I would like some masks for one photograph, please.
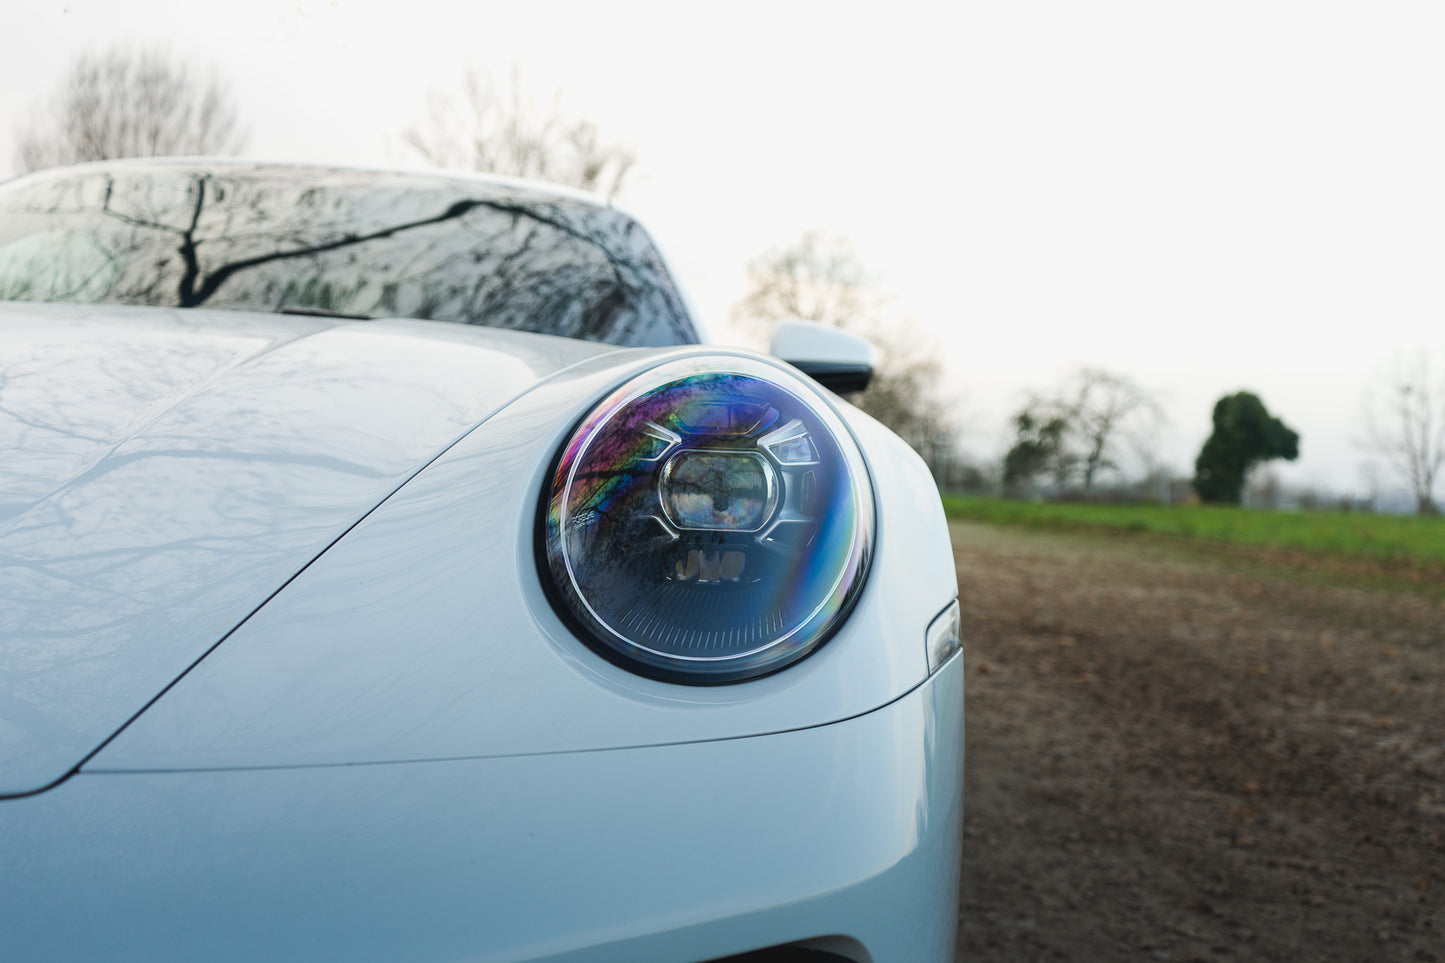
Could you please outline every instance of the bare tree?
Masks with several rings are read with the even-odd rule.
[[[402,140],[426,160],[438,166],[537,179],[580,188],[612,198],[619,194],[636,167],[635,151],[619,143],[604,141],[598,128],[590,121],[567,116],[562,107],[560,91],[555,91],[549,105],[539,107],[515,64],[504,81],[473,67],[466,70],[460,95],[432,94],[426,121],[407,127]]]
[[[809,230],[793,244],[769,251],[747,264],[748,287],[746,295],[733,308],[734,318],[746,324],[791,319],[812,320],[850,330],[872,323],[880,313],[882,302],[874,290],[873,283],[848,239]]]
[[[1127,377],[1098,368],[1084,367],[1073,378],[1073,395],[1069,402],[1072,426],[1081,443],[1080,466],[1086,496],[1091,497],[1098,472],[1102,469],[1117,468],[1116,451],[1122,436],[1131,430],[1135,441],[1161,418],[1161,407],[1136,383]]]
[[[854,400],[857,406],[890,428],[929,460],[936,473],[950,450],[957,428],[942,397],[942,369],[936,348],[912,321],[888,316],[885,300],[878,294],[870,277],[848,240],[812,230],[790,245],[769,251],[747,265],[748,288],[733,310],[734,320],[765,336],[778,320],[801,319],[832,325],[869,338],[879,350],[878,366],[868,389]]]
[[[1366,412],[1370,446],[1382,454],[1390,466],[1411,486],[1419,515],[1439,515],[1440,509],[1434,498],[1434,488],[1445,457],[1445,372],[1433,372],[1428,353],[1421,352],[1409,362],[1401,360],[1367,401]]]
[[[925,457],[941,483],[944,463],[960,431],[954,412],[956,407],[943,398],[943,370],[937,347],[910,319],[896,318],[888,320],[879,319],[862,327],[861,333],[872,341],[879,352],[877,369],[868,387],[856,400],[858,407],[891,429]]]
[[[227,87],[214,77],[201,81],[187,66],[173,62],[157,50],[130,52],[118,48],[99,53],[84,53],[75,61],[58,89],[35,111],[28,125],[18,130],[15,163],[21,171],[80,162],[126,157],[238,153],[246,141],[239,127],[237,110]]]
[[[1076,476],[1082,481],[1085,496],[1091,498],[1100,472],[1119,469],[1119,449],[1123,444],[1136,450],[1149,447],[1163,413],[1158,403],[1131,378],[1099,368],[1083,367],[1073,373],[1064,387],[1054,394],[1037,394],[1013,417],[1019,437],[1005,458],[1005,479],[1014,484],[1025,483],[1037,474],[1048,474],[1060,489]]]

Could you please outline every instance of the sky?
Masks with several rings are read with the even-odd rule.
[[[978,459],[996,459],[1008,445],[1008,417],[1030,393],[1051,391],[1083,364],[1127,375],[1158,396],[1169,418],[1161,453],[1179,474],[1189,474],[1218,396],[1250,389],[1302,436],[1300,460],[1278,471],[1285,484],[1358,493],[1366,489],[1364,397],[1400,357],[1428,349],[1445,362],[1445,56],[1445,4],[1400,2],[1111,2],[821,3],[513,2],[417,0],[126,0],[0,0],[0,177],[13,171],[14,134],[82,50],[155,44],[228,80],[250,133],[249,156],[362,165],[417,164],[400,134],[425,114],[429,92],[457,89],[465,69],[520,70],[539,93],[560,89],[564,108],[637,149],[641,170],[620,201],[650,226],[706,324],[723,337],[750,260],[815,228],[850,238],[896,316],[910,318],[946,367],[946,389],[964,427],[962,448]]]

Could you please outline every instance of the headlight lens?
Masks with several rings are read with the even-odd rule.
[[[847,428],[813,386],[782,369],[741,358],[675,361],[625,384],[579,425],[560,454],[543,507],[544,566],[558,608],[598,653],[635,671],[674,682],[719,683],[754,678],[793,663],[821,645],[844,619],[862,587],[871,550],[873,507],[871,487],[863,461]]]

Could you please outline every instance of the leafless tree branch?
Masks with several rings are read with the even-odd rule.
[[[936,472],[941,470],[958,432],[947,403],[942,400],[943,369],[934,347],[913,322],[887,315],[886,304],[848,240],[811,230],[791,245],[769,251],[747,265],[748,289],[732,311],[735,322],[767,334],[778,320],[801,319],[832,325],[869,338],[879,350],[879,362],[868,390],[854,400],[859,407],[883,423],[929,459]]]
[[[790,246],[772,249],[747,265],[748,291],[733,309],[733,318],[745,324],[770,323],[784,319],[810,320],[855,331],[874,322],[884,303],[873,289],[873,283],[848,239],[810,230]]]
[[[1139,385],[1127,377],[1099,368],[1083,367],[1075,375],[1072,400],[1069,405],[1074,430],[1082,443],[1081,468],[1086,496],[1091,497],[1099,470],[1117,467],[1113,455],[1126,422],[1157,424],[1162,415],[1162,408]]]
[[[1046,474],[1059,489],[1076,477],[1082,482],[1085,498],[1092,498],[1100,474],[1109,470],[1120,471],[1119,452],[1121,445],[1136,452],[1150,474],[1159,467],[1153,451],[1164,412],[1156,400],[1132,379],[1104,369],[1084,366],[1074,371],[1062,388],[1051,394],[1035,394],[1014,419],[1019,431],[1018,441],[1005,458],[1005,477],[1017,482],[1026,482],[1035,474]]]
[[[614,199],[635,171],[636,152],[621,143],[604,141],[598,127],[588,120],[569,117],[563,110],[560,91],[553,94],[549,105],[539,106],[529,91],[519,69],[514,65],[504,81],[473,67],[466,72],[459,95],[432,94],[426,119],[405,129],[402,140],[428,162],[439,166],[530,178],[576,187]]]
[[[1438,515],[1440,509],[1434,498],[1434,490],[1445,456],[1445,372],[1433,370],[1428,352],[1421,351],[1408,361],[1400,359],[1367,401],[1366,409],[1369,443],[1410,486],[1420,514]]]
[[[156,49],[132,53],[118,48],[99,53],[83,53],[74,63],[60,87],[34,111],[28,124],[17,131],[16,166],[23,171],[80,162],[126,157],[238,153],[245,143],[235,106],[227,88],[215,77],[202,81],[185,65],[174,63]]]

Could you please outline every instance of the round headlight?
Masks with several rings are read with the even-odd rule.
[[[577,427],[561,452],[543,506],[543,558],[554,604],[596,652],[634,671],[673,682],[718,683],[748,679],[781,669],[815,650],[840,625],[861,589],[871,551],[873,508],[871,485],[861,456],[846,426],[813,386],[787,371],[743,358],[672,361],[626,384],[604,401]]]

